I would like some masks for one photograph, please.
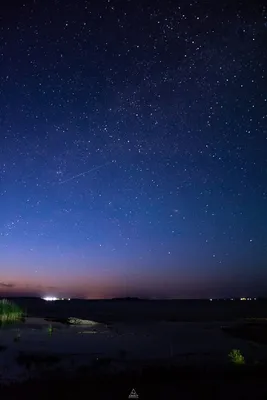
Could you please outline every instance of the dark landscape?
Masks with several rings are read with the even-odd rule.
[[[74,314],[78,318],[87,318],[105,323],[111,322],[152,321],[217,321],[227,320],[234,321],[240,318],[263,318],[267,317],[266,311],[267,303],[267,299],[259,299],[255,301],[241,301],[237,298],[235,301],[227,300],[218,300],[210,301],[209,299],[191,300],[152,300],[132,299],[92,300],[72,299],[69,301],[65,300],[61,300],[53,302],[45,301],[40,298],[15,297],[9,299],[13,300],[32,316],[44,317],[67,318]]]
[[[267,395],[267,384],[265,378],[267,371],[267,355],[266,342],[267,325],[266,311],[267,301],[263,300],[249,301],[231,300],[154,300],[122,299],[97,301],[73,299],[69,301],[58,300],[50,302],[35,298],[9,298],[26,311],[22,324],[3,325],[0,334],[1,341],[6,331],[14,337],[14,347],[27,342],[26,323],[36,333],[43,329],[43,338],[48,338],[41,352],[31,344],[17,355],[16,362],[28,371],[42,371],[39,375],[31,376],[19,382],[15,381],[1,384],[1,399],[15,399],[19,395],[29,399],[36,398],[36,392],[39,398],[72,398],[79,392],[87,393],[95,399],[127,399],[133,387],[140,399],[151,398],[161,399],[178,398],[189,399],[204,396],[209,399],[246,398],[260,399]],[[95,346],[90,352],[83,344],[83,349],[79,357],[86,356],[90,362],[74,366],[74,358],[70,368],[58,367],[63,357],[71,359],[75,356],[67,344],[60,352],[57,344],[53,350],[50,343],[66,329],[71,329],[69,322],[71,316],[91,323],[87,331],[96,335],[83,335],[88,343],[101,334],[98,325],[104,326],[112,336],[116,336],[120,344],[114,354],[109,353],[108,346],[101,354]],[[141,356],[138,352],[138,341],[143,346],[143,334],[149,337],[149,342],[155,341],[157,349],[164,347],[171,337],[172,350],[164,354],[158,353],[151,356],[149,348],[144,347]],[[245,358],[245,362],[241,364],[230,362],[229,354],[232,349],[240,349]],[[127,339],[128,334],[136,336],[136,344],[130,349]],[[39,325],[41,320],[53,328],[50,335]],[[12,328],[20,325],[20,336],[14,336]],[[8,347],[1,345],[0,358],[4,355]],[[201,351],[193,349],[196,343],[201,344]],[[87,333],[85,324],[82,333]],[[209,347],[214,337],[215,343]],[[70,335],[75,336],[74,329]],[[180,334],[185,331],[185,336]],[[178,338],[177,344],[174,337]],[[218,336],[220,340],[216,343]]]

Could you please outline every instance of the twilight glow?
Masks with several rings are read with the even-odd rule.
[[[56,2],[50,0],[43,2],[16,2],[16,6],[6,5],[1,18],[0,168],[0,294],[98,298],[137,296],[157,298],[252,297],[267,293],[267,156],[267,96],[266,86],[267,44],[266,11],[265,5],[231,2],[182,2],[102,1],[72,1]]]

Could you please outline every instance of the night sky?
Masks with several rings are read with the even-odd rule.
[[[258,1],[144,1],[140,0],[108,1],[40,0],[3,2],[0,11],[0,293],[75,296],[90,298],[106,298],[124,296],[137,296],[157,298],[182,298],[267,295],[267,8]]]

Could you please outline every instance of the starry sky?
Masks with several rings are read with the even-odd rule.
[[[94,1],[48,0],[10,1],[1,4],[0,24],[0,293],[75,296],[90,298],[106,298],[124,296],[138,296],[154,298],[194,298],[267,294],[267,52],[267,7],[259,1],[190,1],[102,0]]]

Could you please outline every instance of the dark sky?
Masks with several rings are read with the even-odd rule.
[[[227,1],[92,1],[11,1],[1,3],[0,16],[0,292],[76,296],[96,298],[119,296],[176,297],[248,296],[267,293],[267,51],[267,10],[263,2]]]

